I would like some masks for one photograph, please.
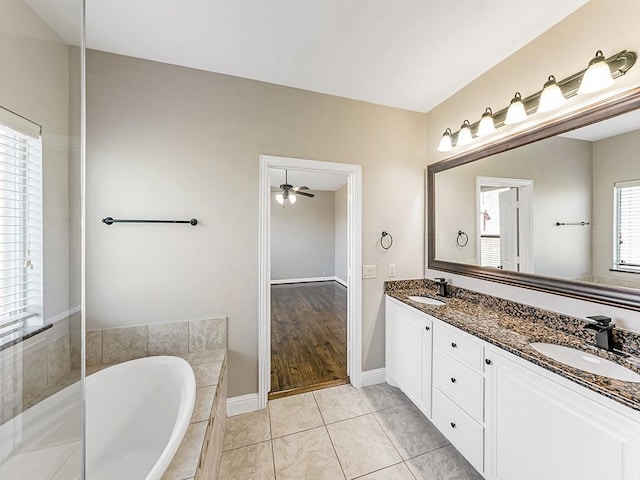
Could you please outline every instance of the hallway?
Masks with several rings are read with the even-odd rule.
[[[313,390],[318,385],[328,386],[348,383],[347,368],[347,288],[335,281],[275,285],[271,286],[271,388],[270,399],[290,394]]]

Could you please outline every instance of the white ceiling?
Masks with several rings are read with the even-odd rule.
[[[623,115],[622,115],[574,130],[561,135],[563,137],[594,142],[640,129],[640,110],[635,110]]]
[[[587,2],[582,0],[398,0],[87,0],[87,44],[89,48],[242,77],[422,112],[429,110]],[[60,8],[73,8],[73,0],[27,0],[52,26],[71,15],[59,15]],[[70,37],[68,26],[58,33],[64,38]]]
[[[290,185],[297,186],[307,186],[310,190],[325,191],[334,191],[346,185],[348,177],[344,175],[321,173],[302,171],[288,170],[288,181]],[[285,183],[285,170],[271,168],[269,172],[271,186],[276,188]]]

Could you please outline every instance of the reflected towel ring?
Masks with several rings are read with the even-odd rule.
[[[468,236],[464,231],[460,230],[459,230],[457,235],[456,244],[460,247],[464,247],[468,244],[469,238],[468,240]]]
[[[381,237],[380,242],[383,249],[387,250],[391,247],[393,243],[393,239],[392,235],[385,231],[383,231],[381,235]],[[386,237],[389,237],[388,245],[386,247],[384,241]]]

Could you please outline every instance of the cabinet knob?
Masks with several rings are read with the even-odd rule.
[[[452,429],[453,427],[454,429],[456,428],[456,424],[453,422],[450,423]]]
[[[456,383],[456,379],[453,377],[451,377],[451,383]]]
[[[454,342],[451,343],[452,348],[457,348],[457,344]]]
[[[428,331],[430,330],[430,327],[429,326],[425,326],[425,330]]]
[[[492,363],[492,361],[491,360],[487,358],[486,360],[485,358],[485,362],[487,365],[491,365]]]

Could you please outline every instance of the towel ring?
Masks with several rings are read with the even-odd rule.
[[[386,250],[390,249],[393,243],[393,239],[392,235],[385,231],[383,231],[381,235],[380,243],[381,243],[382,248]],[[385,242],[384,241],[386,237],[389,237],[389,241],[387,246],[385,246]]]
[[[468,240],[468,236],[464,231],[460,230],[459,229],[458,234],[456,239],[456,243],[460,248],[464,247],[468,244],[469,238]]]

